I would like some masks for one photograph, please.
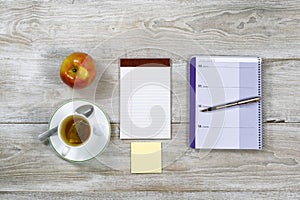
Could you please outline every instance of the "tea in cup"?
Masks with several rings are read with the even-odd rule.
[[[93,133],[93,127],[92,127],[88,118],[83,115],[79,114],[73,114],[66,116],[60,123],[58,129],[58,136],[59,138],[65,146],[62,152],[62,155],[65,156],[67,155],[71,148],[78,148],[83,146],[87,144],[91,138]]]

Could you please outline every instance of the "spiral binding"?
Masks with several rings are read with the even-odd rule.
[[[263,148],[263,139],[262,134],[263,130],[262,125],[263,127],[262,120],[262,105],[261,105],[263,100],[262,95],[262,60],[259,56],[258,59],[258,96],[262,97],[258,104],[258,141],[258,148],[261,149]]]

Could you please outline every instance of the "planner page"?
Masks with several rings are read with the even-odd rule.
[[[210,107],[253,97],[261,96],[260,83],[260,67],[258,57],[240,57],[218,56],[210,57],[196,57],[195,62],[196,73],[195,90],[195,148],[216,149],[260,149],[261,117],[261,107],[260,102],[251,103],[207,112],[201,112],[201,110]]]
[[[121,59],[120,62],[120,139],[167,139],[171,138],[170,127],[170,59]]]

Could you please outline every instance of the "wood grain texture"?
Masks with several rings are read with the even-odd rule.
[[[230,192],[250,192],[285,191],[298,192],[300,180],[300,139],[299,135],[300,123],[266,123],[264,137],[264,149],[260,151],[236,151],[232,150],[224,151],[220,150],[202,151],[193,150],[182,144],[188,141],[188,135],[185,129],[178,132],[180,140],[173,140],[171,144],[163,143],[163,174],[150,174],[144,175],[130,174],[130,164],[129,160],[130,148],[130,141],[119,141],[118,124],[113,125],[112,141],[104,154],[89,162],[83,163],[69,163],[56,156],[50,146],[46,146],[38,141],[37,134],[46,129],[46,125],[0,125],[0,162],[0,181],[1,191],[41,191],[72,192],[77,184],[76,190],[84,192],[95,191],[112,192],[121,191],[125,192],[144,191],[195,192],[223,191]],[[172,125],[173,137],[181,125]],[[174,161],[169,163],[168,157],[173,155]],[[178,157],[174,156],[174,151]],[[177,154],[182,151],[182,155]]]
[[[119,64],[115,62],[105,69],[100,79],[97,79],[95,88],[89,88],[85,90],[73,90],[61,82],[58,72],[60,67],[58,65],[53,71],[50,58],[44,66],[30,66],[20,68],[6,62],[6,66],[3,70],[5,77],[13,77],[2,81],[0,87],[1,94],[0,101],[0,108],[5,115],[0,116],[0,123],[9,122],[24,122],[28,123],[33,122],[45,123],[49,121],[51,115],[61,104],[70,99],[75,98],[82,98],[90,100],[101,106],[108,114],[112,122],[119,123]],[[273,120],[283,120],[286,122],[300,122],[300,90],[296,89],[299,85],[300,69],[300,60],[293,60],[265,59],[263,67],[263,97],[264,103],[263,105],[264,121]],[[172,122],[188,122],[189,118],[189,94],[188,69],[186,61],[179,61],[172,64],[172,87]],[[14,75],[14,72],[23,76]],[[20,101],[20,99],[26,99],[26,101]]]
[[[164,41],[166,46],[173,42],[169,50],[180,54],[163,52],[173,58],[172,79],[173,98],[172,107],[172,122],[188,121],[188,79],[188,57],[181,57],[180,53],[187,51],[182,45],[193,43],[203,52],[214,55],[258,55],[266,58],[264,62],[264,91],[265,97],[264,112],[266,121],[274,119],[290,122],[299,122],[299,90],[292,89],[299,84],[298,78],[300,73],[298,56],[299,50],[297,41],[299,36],[298,29],[300,19],[297,13],[298,8],[293,1],[287,3],[276,5],[269,2],[263,3],[259,2],[256,6],[244,3],[237,3],[233,6],[230,2],[219,2],[212,5],[208,3],[198,7],[195,2],[161,2],[161,4],[154,4],[150,1],[145,4],[139,0],[128,3],[109,1],[99,4],[93,1],[86,3],[82,7],[82,2],[76,0],[73,5],[66,1],[64,6],[59,5],[55,2],[42,2],[36,1],[31,4],[21,2],[17,5],[10,2],[2,4],[0,15],[1,31],[0,62],[3,75],[0,80],[0,108],[5,115],[0,116],[0,123],[11,122],[47,122],[56,107],[74,95],[72,90],[64,85],[60,79],[58,73],[62,60],[70,53],[74,51],[85,51],[95,55],[101,70],[105,70],[97,86],[95,99],[97,103],[105,109],[113,122],[118,123],[118,80],[119,74],[116,55],[124,55],[124,51],[111,41],[121,37],[130,44],[135,44],[138,40],[137,46],[146,48],[153,40],[136,35],[134,38],[126,33],[139,28],[147,30],[152,33],[154,38],[162,34],[176,33],[176,38],[166,37],[158,42]],[[113,59],[111,64],[101,69],[102,58],[107,59]],[[153,51],[139,54],[150,56],[159,56],[161,52]],[[244,28],[233,27],[239,25],[237,21],[244,21]],[[79,95],[79,97],[90,99],[93,95]],[[65,5],[72,7],[70,12],[65,11]],[[180,5],[181,9],[171,9]],[[199,54],[199,50],[195,50],[191,52]],[[143,20],[137,16],[143,15]],[[165,6],[171,7],[166,11]],[[285,105],[295,105],[286,107]]]
[[[167,200],[180,199],[191,199],[189,200],[197,199],[195,200],[204,199],[208,200],[223,199],[230,199],[234,200],[247,199],[251,200],[264,199],[299,199],[299,192],[280,191],[264,192],[265,191],[257,192],[222,192],[218,191],[202,192],[180,192],[158,191],[160,192],[148,191],[124,192],[125,191],[117,192],[98,192],[94,191],[92,192],[29,192],[0,192],[0,196],[4,199],[13,199],[17,200],[22,199],[22,200],[43,199],[41,200],[48,199],[70,199],[74,200],[93,199],[130,199],[134,200],[147,199],[155,199],[159,200],[163,198]]]
[[[176,198],[193,199],[299,199],[300,189],[300,145],[300,94],[299,87],[300,67],[300,5],[298,0],[278,1],[269,0],[263,1],[220,0],[214,1],[182,0],[161,1],[147,0],[133,0],[127,1],[113,0],[103,1],[65,0],[27,1],[0,0],[0,189],[0,199],[59,199],[63,198],[80,199],[89,198],[124,199],[172,199]],[[196,151],[188,148],[189,97],[188,70],[188,58],[194,54],[225,55],[241,55],[260,56],[264,59],[263,72],[264,149],[260,151]],[[129,151],[130,141],[119,141],[119,134],[119,81],[118,56],[131,57],[170,57],[172,61],[172,141],[163,141],[163,174],[137,175],[130,174]],[[94,101],[107,112],[112,122],[113,132],[109,147],[100,157],[87,163],[75,164],[69,163],[56,156],[49,145],[42,144],[37,139],[37,135],[47,129],[47,123],[51,115],[60,104],[72,98],[83,98]],[[59,77],[60,64],[66,56],[75,51],[83,51],[89,53],[95,58],[98,68],[98,79],[89,90],[74,91],[62,83]],[[268,123],[276,121],[282,123]]]

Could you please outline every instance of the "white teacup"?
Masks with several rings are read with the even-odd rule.
[[[64,146],[61,153],[62,156],[66,156],[70,151],[72,149],[76,148],[80,148],[86,145],[93,139],[94,135],[93,127],[89,119],[83,115],[75,113],[73,113],[63,118],[60,122],[58,128],[58,136],[60,140],[64,145]]]

